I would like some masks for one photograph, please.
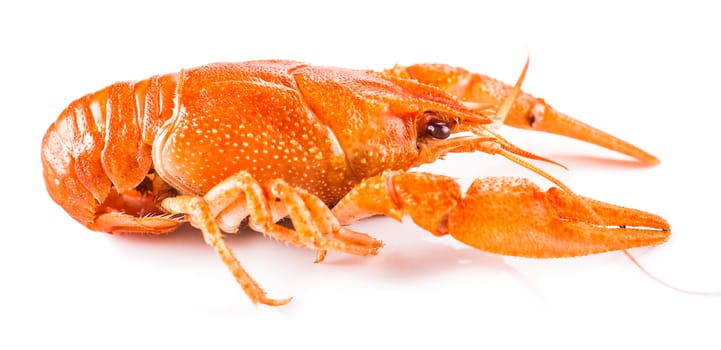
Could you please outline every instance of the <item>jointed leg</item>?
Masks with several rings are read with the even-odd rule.
[[[241,172],[223,181],[210,190],[204,197],[190,196],[178,196],[164,200],[162,206],[171,214],[186,214],[192,225],[201,229],[207,243],[213,247],[253,302],[271,305],[281,305],[287,303],[290,299],[277,300],[266,298],[264,292],[242,267],[223,239],[218,222],[222,222],[225,227],[237,227],[247,215],[250,227],[280,241],[319,250],[317,261],[323,261],[326,249],[358,255],[374,255],[383,244],[367,235],[342,228],[331,212],[320,199],[301,189],[295,188],[280,180],[273,181],[264,187],[246,172]],[[284,206],[293,223],[295,231],[276,224],[271,203],[275,204],[277,199]]]
[[[222,236],[222,233],[216,224],[209,207],[206,201],[202,197],[182,196],[168,198],[163,202],[163,206],[170,211],[177,213],[185,213],[189,218],[192,225],[200,228],[207,244],[214,248],[225,264],[253,303],[261,303],[276,306],[287,304],[292,298],[280,299],[273,299],[267,298],[265,292],[242,267],[230,248],[225,242]]]
[[[382,243],[365,234],[359,233],[342,227],[330,210],[320,199],[301,189],[295,189],[283,181],[277,180],[269,185],[273,194],[283,202],[296,229],[296,233],[300,235],[300,240],[306,243],[308,247],[321,248],[315,262],[322,262],[328,249],[359,255],[375,254],[378,248],[382,247]]]

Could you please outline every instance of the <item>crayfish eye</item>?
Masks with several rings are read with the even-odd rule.
[[[451,129],[447,122],[436,120],[434,121],[430,121],[426,126],[426,133],[432,137],[436,139],[442,140],[448,138],[451,134]]]

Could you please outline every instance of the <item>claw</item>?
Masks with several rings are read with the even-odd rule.
[[[497,121],[513,127],[542,131],[569,137],[584,141],[622,153],[635,158],[644,163],[651,165],[659,164],[659,160],[652,155],[629,143],[568,116],[554,109],[543,100],[521,91],[513,100],[513,104],[505,107],[506,111],[497,115],[504,115]],[[387,74],[414,79],[426,84],[432,85],[460,98],[466,106],[472,109],[503,105],[505,100],[513,91],[515,87],[484,75],[470,72],[462,68],[438,64],[419,64],[406,67],[398,66],[386,72]],[[517,83],[519,89],[523,77],[523,73]]]
[[[626,208],[578,196],[553,188],[545,192],[526,179],[506,178],[483,178],[475,181],[459,204],[449,212],[447,225],[449,233],[458,240],[481,250],[507,255],[542,258],[576,256],[657,244],[664,242],[670,234],[670,228],[666,220],[656,215],[634,209]]]
[[[383,214],[399,219],[407,213],[417,225],[438,236],[449,234],[458,240],[481,250],[506,255],[540,258],[578,256],[663,243],[670,236],[670,227],[666,220],[654,214],[589,199],[554,187],[545,192],[527,179],[503,177],[480,178],[474,181],[465,195],[461,195],[460,186],[450,177],[426,173],[390,171],[365,180],[338,203],[332,210],[342,224],[348,224],[363,217],[376,214]]]
[[[609,134],[568,116],[556,110],[541,99],[536,99],[529,95],[525,95],[519,100],[524,101],[533,101],[526,104],[532,107],[525,110],[525,113],[509,113],[504,122],[507,125],[520,128],[542,131],[569,137],[587,142],[622,153],[637,159],[646,164],[654,165],[660,162],[656,157],[629,143]]]

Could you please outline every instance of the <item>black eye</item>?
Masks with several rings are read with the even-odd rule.
[[[440,121],[430,121],[426,126],[426,133],[432,137],[436,139],[442,140],[448,138],[451,134],[451,129],[447,122]]]

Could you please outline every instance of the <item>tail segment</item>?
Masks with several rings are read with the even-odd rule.
[[[177,74],[169,74],[133,83],[127,82],[117,83],[72,102],[48,129],[42,141],[41,157],[46,188],[52,199],[60,205],[77,221],[92,229],[110,232],[120,231],[121,227],[109,226],[107,217],[97,220],[102,215],[119,218],[123,223],[122,230],[133,231],[132,226],[128,227],[127,222],[140,220],[134,217],[157,213],[152,192],[152,183],[157,181],[148,177],[152,167],[151,144],[157,129],[173,112],[173,95],[177,81]]]

